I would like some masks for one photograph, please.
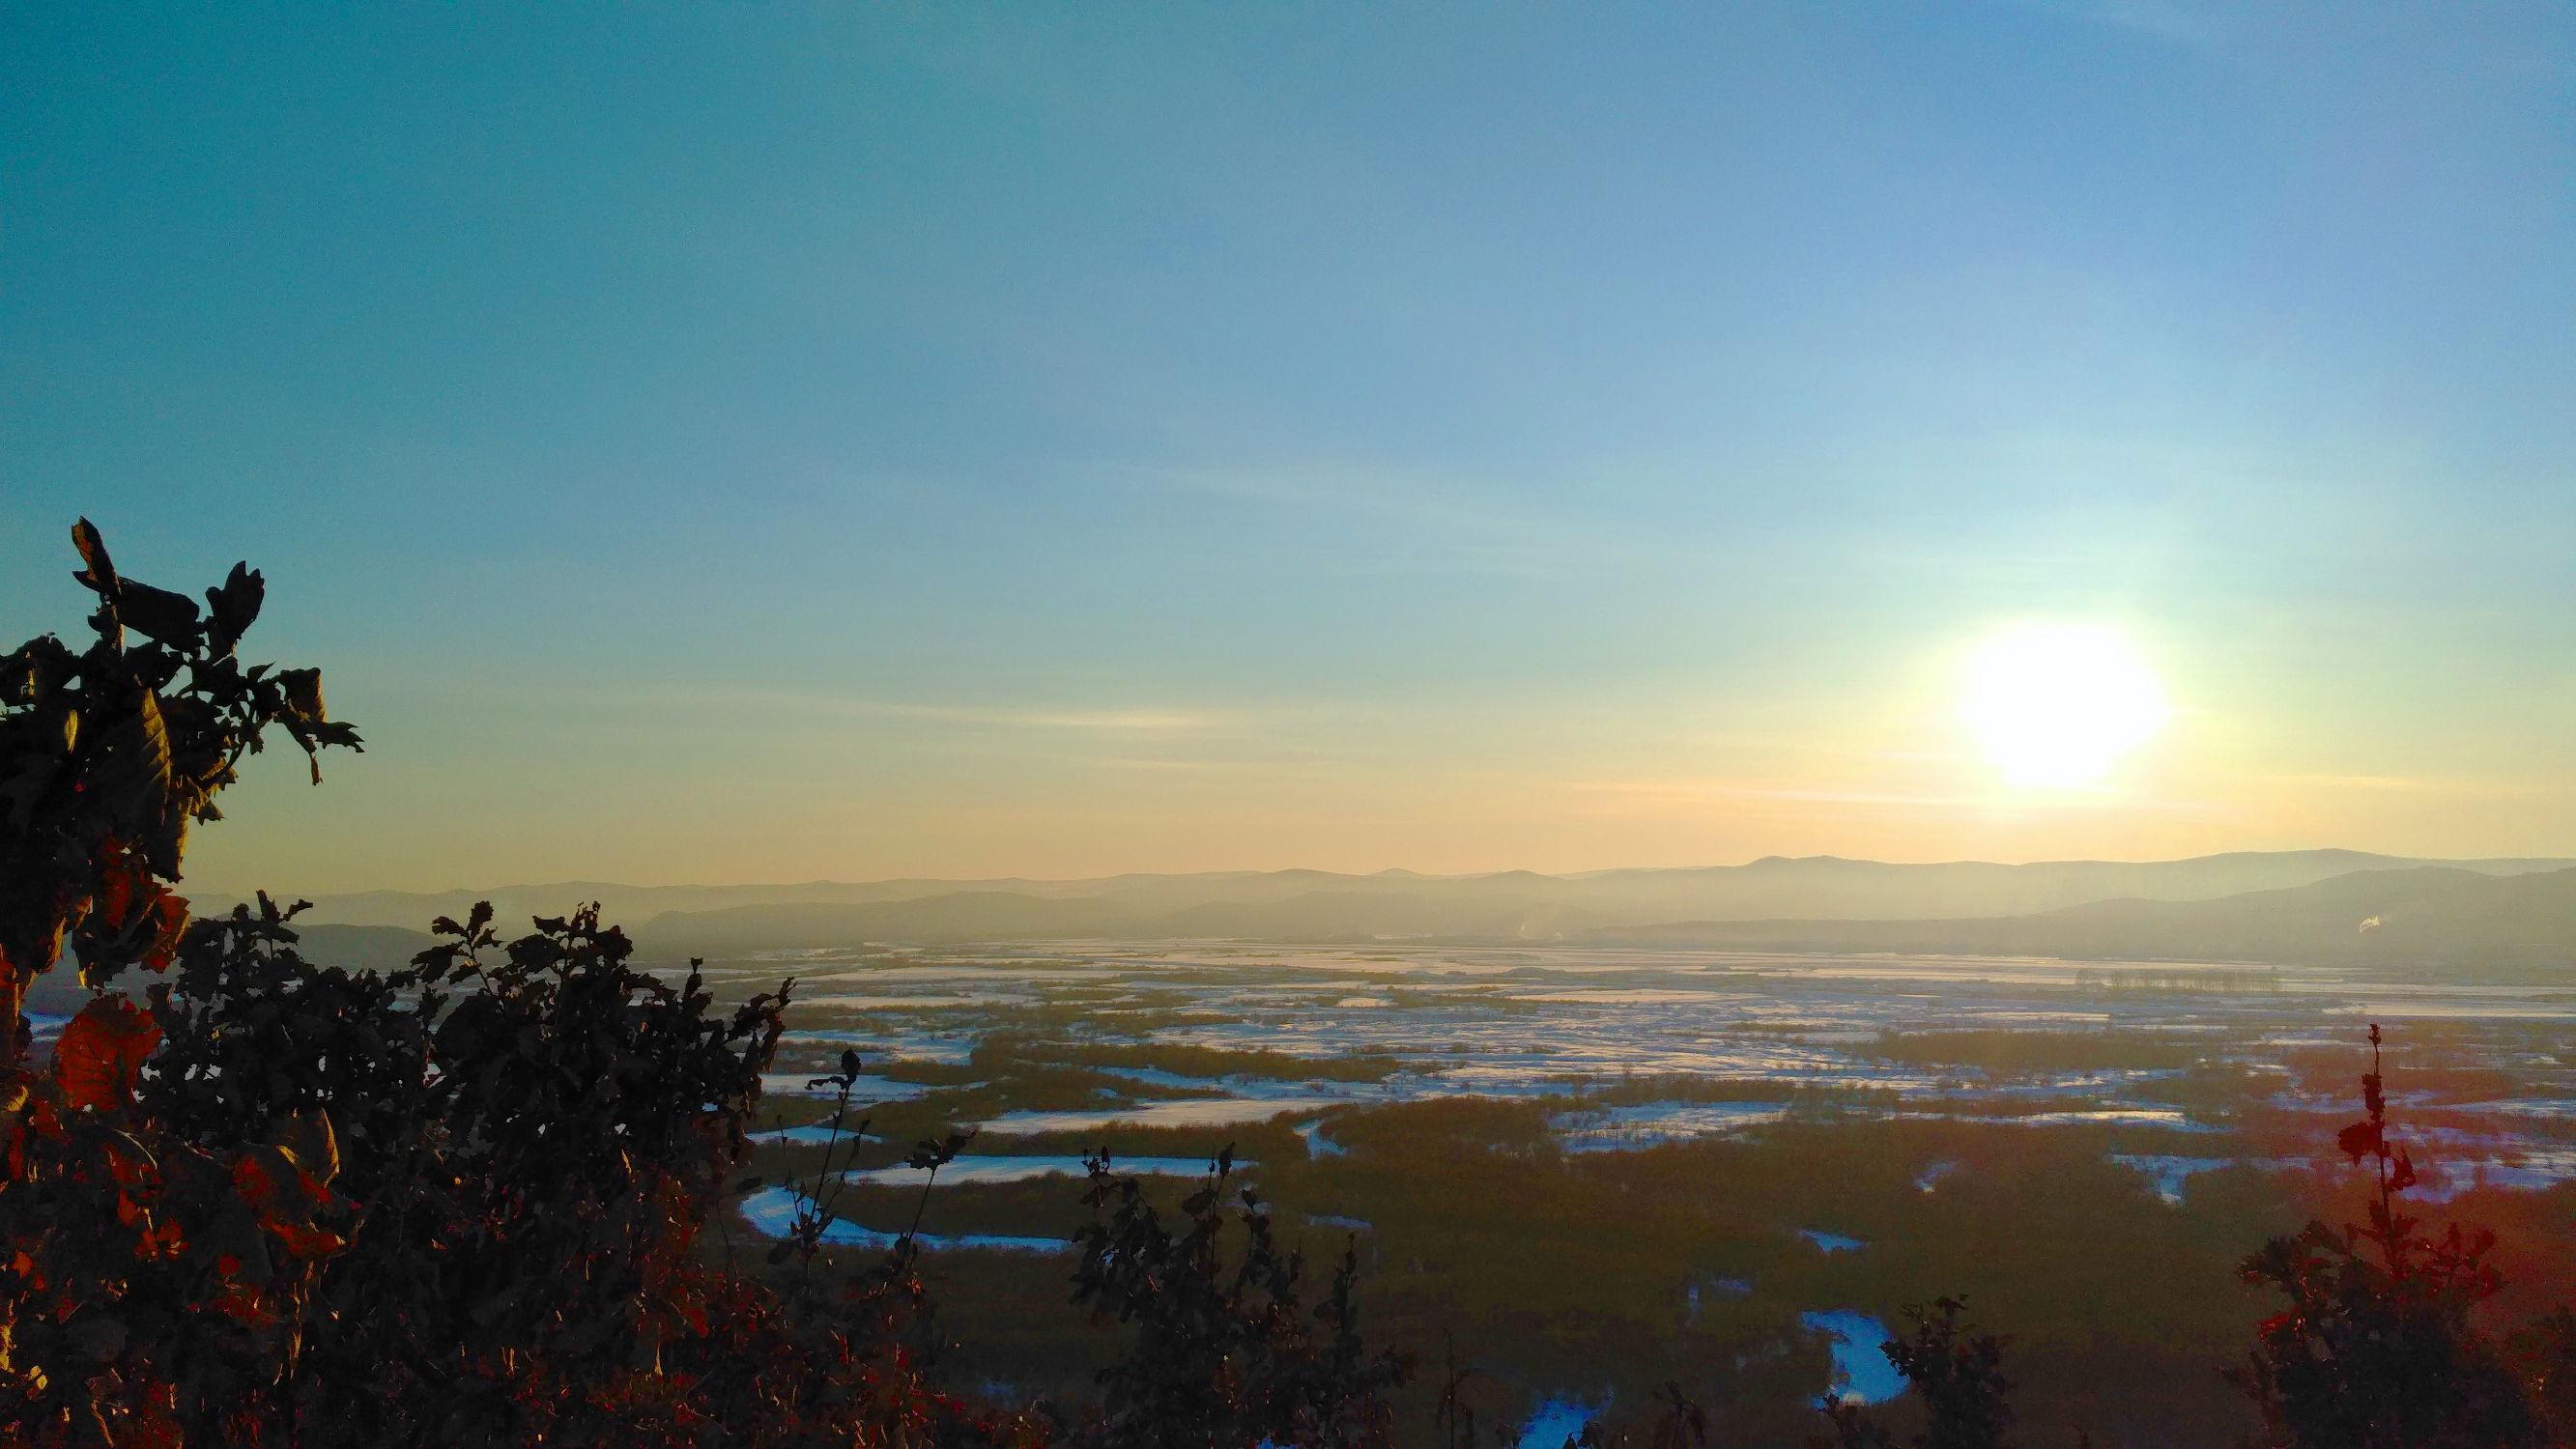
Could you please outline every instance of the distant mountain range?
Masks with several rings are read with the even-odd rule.
[[[1599,944],[1678,945],[1763,950],[1942,953],[2493,968],[2576,965],[2576,868],[2500,876],[2467,868],[2427,866],[2351,873],[2303,886],[2195,901],[2124,899],[2098,901],[2034,914],[1991,918],[1848,921],[1692,921],[1605,930],[1585,937]]]
[[[1925,951],[2208,959],[2362,961],[2426,958],[2540,963],[2576,960],[2576,861],[2553,859],[2436,861],[2322,850],[2214,855],[2174,861],[1900,864],[1825,857],[1769,858],[1731,867],[1614,870],[1558,877],[1522,871],[1463,876],[1285,871],[1119,876],[1070,881],[996,880],[641,887],[587,881],[435,893],[380,892],[314,897],[313,935],[372,958],[416,949],[420,927],[488,898],[505,924],[597,899],[650,956],[724,955],[866,942],[951,943],[983,940],[1216,938],[1316,942],[1399,939],[1698,945],[1769,949]]]

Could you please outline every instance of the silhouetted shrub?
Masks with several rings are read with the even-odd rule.
[[[2432,1237],[2400,1209],[2399,1196],[2419,1181],[2412,1152],[2390,1136],[2378,1024],[2371,1025],[2372,1068],[2360,1080],[2365,1116],[2337,1133],[2338,1149],[2374,1170],[2368,1225],[2311,1223],[2294,1236],[2273,1239],[2239,1266],[2242,1281],[2282,1293],[2290,1306],[2262,1322],[2245,1363],[2225,1372],[2262,1411],[2266,1443],[2278,1449],[2518,1449],[2567,1444],[2576,1428],[2576,1315],[2564,1307],[2500,1342],[2474,1322],[2474,1311],[2503,1285],[2489,1258],[2495,1235],[2454,1223]],[[2013,1418],[2001,1362],[2006,1340],[1965,1328],[1961,1300],[1946,1298],[1905,1312],[1913,1332],[1884,1351],[1920,1399],[1926,1427],[1912,1441],[1917,1449],[2002,1449]],[[1832,1425],[1834,1449],[1892,1449],[1895,1438],[1863,1409],[1827,1398],[1820,1406]]]
[[[2472,1311],[2502,1285],[2488,1258],[2494,1234],[2453,1224],[2435,1238],[2420,1234],[2421,1221],[2401,1212],[2398,1196],[2418,1181],[2410,1150],[2390,1140],[2377,1024],[2371,1025],[2372,1069],[2360,1079],[2366,1115],[2340,1132],[2337,1145],[2356,1163],[2369,1159],[2376,1177],[2367,1226],[2312,1221],[2296,1236],[2273,1239],[2239,1268],[2245,1282],[2274,1289],[2289,1300],[2288,1308],[2261,1323],[2254,1352],[2229,1377],[2257,1401],[2271,1444],[2293,1449],[2479,1449],[2549,1442],[2531,1391],[2509,1354],[2471,1321]]]
[[[1405,1380],[1409,1366],[1397,1355],[1369,1350],[1357,1331],[1355,1252],[1346,1247],[1328,1288],[1311,1310],[1303,1300],[1303,1253],[1279,1246],[1267,1211],[1249,1188],[1233,1194],[1245,1244],[1232,1256],[1224,1248],[1234,1151],[1229,1145],[1213,1162],[1209,1178],[1180,1203],[1178,1222],[1168,1227],[1136,1178],[1114,1174],[1106,1152],[1090,1158],[1087,1199],[1095,1218],[1076,1234],[1083,1259],[1074,1277],[1076,1302],[1129,1327],[1130,1351],[1101,1373],[1102,1410],[1082,1437],[1112,1449],[1195,1449],[1199,1446],[1272,1444],[1310,1449],[1373,1449],[1391,1443],[1392,1419],[1384,1394]]]
[[[187,902],[171,892],[191,824],[218,818],[213,798],[274,725],[308,750],[359,744],[350,727],[326,719],[316,672],[242,665],[234,649],[263,602],[261,576],[238,566],[205,603],[121,577],[86,519],[74,529],[82,583],[98,598],[85,651],[40,636],[0,661],[0,1425],[29,1442],[168,1442],[194,1421],[209,1427],[261,1418],[264,1398],[301,1352],[322,1261],[346,1247],[332,1128],[321,1114],[285,1115],[215,1144],[172,1135],[136,1095],[165,1027],[124,995],[96,994],[65,1028],[48,1062],[35,1063],[23,1004],[28,987],[73,945],[86,982],[103,987],[132,966],[165,972],[183,947]]]
[[[74,533],[97,606],[85,651],[39,637],[0,663],[0,1436],[19,1444],[618,1442],[935,1442],[1027,1437],[1024,1427],[977,1420],[924,1384],[898,1344],[908,1255],[832,1297],[786,1295],[707,1263],[696,1240],[722,1195],[780,1028],[783,993],[720,1014],[694,974],[677,988],[630,967],[626,938],[585,910],[503,945],[482,907],[405,972],[351,972],[303,960],[289,908],[268,900],[193,925],[173,892],[190,823],[218,818],[213,798],[272,725],[312,752],[359,741],[324,712],[318,675],[240,663],[234,649],[260,609],[261,576],[238,566],[205,604],[119,576],[86,521]],[[92,994],[40,1062],[21,1003],[70,943]],[[136,967],[153,975],[140,1003],[115,987]]]
[[[505,943],[481,904],[402,971],[349,971],[303,958],[292,906],[268,898],[192,924],[175,882],[190,822],[217,819],[213,798],[273,725],[311,752],[359,741],[325,714],[315,672],[240,665],[233,651],[261,605],[261,576],[238,566],[206,605],[118,576],[86,520],[74,533],[98,606],[85,652],[39,637],[0,662],[0,1445],[459,1444],[1038,1445],[1061,1426],[1050,1416],[979,1414],[929,1385],[910,1329],[926,1312],[913,1231],[864,1271],[839,1272],[826,1243],[842,1166],[827,1149],[786,1237],[746,1272],[699,1241],[732,1192],[761,1085],[780,1038],[787,987],[720,1012],[694,967],[677,986],[632,966],[629,940],[588,906]],[[1350,1258],[1311,1315],[1299,1299],[1300,1258],[1280,1251],[1247,1198],[1248,1247],[1230,1270],[1218,1266],[1222,1166],[1173,1239],[1129,1182],[1095,1169],[1093,1228],[1076,1291],[1138,1332],[1082,1436],[1105,1445],[1296,1443],[1309,1449],[1382,1444],[1398,1366],[1357,1339]],[[41,1061],[23,1008],[27,987],[60,962],[69,942],[90,995]],[[966,1141],[959,1133],[920,1145],[909,1160],[936,1173]],[[859,1064],[843,1054],[838,1125]],[[150,972],[139,1003],[119,978]]]
[[[1963,1322],[1964,1300],[1944,1296],[1930,1305],[1910,1306],[1903,1311],[1912,1331],[1907,1338],[1886,1342],[1882,1351],[1920,1398],[1926,1426],[1910,1440],[1915,1449],[2005,1449],[2014,1415],[2007,1398],[2013,1384],[2000,1372],[2005,1338],[1975,1331]],[[1860,1406],[1828,1396],[1819,1405],[1833,1427],[1835,1449],[1893,1449],[1897,1441]]]

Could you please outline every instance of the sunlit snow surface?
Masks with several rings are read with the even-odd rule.
[[[854,1109],[873,1103],[916,1099],[929,1091],[929,1087],[921,1083],[898,1081],[877,1075],[861,1074],[850,1081],[850,1096]],[[838,1096],[841,1086],[810,1073],[796,1072],[773,1072],[762,1076],[762,1092],[766,1097],[811,1096],[829,1100]]]
[[[1561,1114],[1550,1120],[1559,1137],[1570,1150],[1617,1150],[1705,1136],[1724,1135],[1784,1119],[1788,1110],[1783,1104],[1763,1102],[1721,1102],[1717,1103],[1654,1103]]]
[[[1069,1251],[1073,1245],[1067,1240],[1047,1237],[983,1234],[936,1235],[924,1233],[915,1240],[924,1252],[938,1252],[971,1249],[1008,1252],[1051,1253]],[[797,1202],[789,1188],[771,1187],[751,1193],[738,1205],[742,1216],[753,1228],[771,1237],[785,1237],[794,1223]],[[837,1219],[826,1225],[821,1238],[829,1245],[890,1251],[900,1234],[867,1228]]]
[[[2377,1016],[2399,1025],[2392,1067],[2400,1115],[2437,1107],[2448,1135],[2416,1135],[2437,1168],[2427,1195],[2576,1179],[2576,1058],[2558,1047],[2576,1013],[2576,987],[2463,986],[2320,968],[1946,956],[1824,956],[1678,950],[1425,946],[1400,942],[1333,948],[1195,942],[1127,945],[1057,942],[945,948],[856,948],[714,964],[709,978],[756,990],[790,970],[801,979],[785,1045],[803,1061],[856,1049],[869,1080],[853,1102],[913,1099],[935,1090],[900,1078],[902,1063],[965,1064],[988,1031],[1027,1031],[1034,1011],[1054,1037],[1259,1051],[1320,1060],[1369,1053],[1402,1064],[1381,1080],[1337,1081],[1296,1072],[1207,1078],[1157,1066],[1109,1067],[1097,1107],[989,1112],[978,1120],[988,1133],[1087,1132],[1118,1125],[1228,1127],[1288,1118],[1319,1158],[1341,1147],[1316,1121],[1326,1110],[1446,1096],[1573,1097],[1621,1086],[1616,1106],[1572,1104],[1551,1121],[1570,1150],[1618,1150],[1753,1132],[1807,1117],[1900,1116],[2120,1131],[2148,1190],[2171,1201],[2205,1164],[2298,1165],[2173,1102],[2171,1069],[2007,1073],[1873,1056],[1882,1034],[1971,1029],[2148,1033],[2191,1042],[2250,1073],[2283,1073],[2289,1053],[2358,1052],[2362,1023]],[[2484,1102],[2406,1097],[2408,1020],[2467,1034],[2467,1064],[2493,1067],[2513,1088]],[[2278,1109],[2320,1114],[2316,1145],[2355,1107],[2342,1093],[2301,1096],[2285,1082]],[[769,1085],[781,1108],[808,1093],[807,1076],[782,1068]],[[1654,1099],[1665,1081],[1729,1084],[1716,1102],[1703,1090]]]
[[[859,1134],[856,1120],[844,1122],[837,1127],[828,1121],[804,1124],[791,1127],[760,1130],[746,1133],[747,1140],[755,1144],[768,1145],[825,1146],[859,1140],[872,1142],[880,1140],[874,1136]]]
[[[1028,1134],[1094,1130],[1113,1125],[1149,1127],[1208,1127],[1263,1122],[1282,1116],[1342,1105],[1347,1097],[1268,1097],[1256,1096],[1163,1100],[1118,1107],[1065,1111],[1013,1111],[983,1122],[983,1131],[999,1135]]]
[[[1029,1155],[1025,1156],[961,1156],[937,1171],[936,1182],[943,1185],[1016,1182],[1051,1176],[1086,1177],[1087,1159],[1066,1155]],[[1197,1177],[1212,1170],[1208,1159],[1167,1157],[1120,1157],[1112,1159],[1112,1169],[1121,1175]],[[845,1173],[847,1181],[860,1185],[919,1187],[931,1180],[928,1170],[900,1165]],[[1254,1163],[1239,1160],[1233,1164],[1238,1173],[1253,1169]]]
[[[1326,1124],[1320,1120],[1312,1120],[1299,1124],[1296,1130],[1308,1149],[1310,1156],[1319,1158],[1347,1156],[1347,1149],[1332,1140],[1325,1132]]]

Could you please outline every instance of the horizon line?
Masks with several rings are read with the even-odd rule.
[[[1609,866],[1570,871],[1543,871],[1522,867],[1461,871],[1426,871],[1397,866],[1368,870],[1340,870],[1303,866],[1185,870],[1128,870],[1089,875],[1054,876],[1010,874],[976,876],[900,875],[844,879],[635,882],[577,877],[435,888],[382,886],[304,892],[268,890],[273,899],[367,895],[442,896],[573,886],[639,890],[713,890],[871,886],[915,883],[973,885],[1015,882],[1039,885],[1072,885],[1133,879],[1305,874],[1363,879],[1397,875],[1432,880],[1469,880],[1521,875],[1572,881],[1613,874],[1685,873],[1747,869],[1770,863],[1792,864],[1822,862],[1916,868],[1973,867],[2016,869],[2051,866],[2150,866],[2183,864],[2235,857],[2338,855],[2433,866],[2539,862],[2576,867],[2576,856],[2525,854],[2457,856],[2404,855],[2334,846],[2290,848],[2217,851],[2195,855],[2133,859],[2102,857],[2054,857],[2015,861],[1972,858],[1901,860],[1822,853],[1794,856],[1771,853],[1739,862],[1672,866]],[[230,882],[191,893],[248,899],[266,886],[238,890]]]

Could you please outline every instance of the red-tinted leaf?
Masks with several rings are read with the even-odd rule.
[[[234,1165],[233,1178],[237,1190],[256,1214],[260,1228],[276,1236],[291,1255],[304,1258],[322,1257],[342,1250],[345,1240],[312,1224],[315,1208],[329,1204],[329,1194],[290,1150],[276,1146],[264,1146],[245,1153]]]
[[[232,1174],[236,1189],[264,1222],[278,1212],[289,1210],[297,1184],[297,1169],[290,1155],[273,1145],[249,1150],[235,1163]]]
[[[55,1071],[68,1105],[106,1109],[128,1101],[141,1065],[159,1043],[162,1031],[149,1015],[121,996],[96,997],[66,1026],[56,1049]]]
[[[2342,1129],[2337,1136],[2337,1146],[2356,1162],[2363,1156],[2375,1154],[2379,1149],[2381,1140],[2379,1125],[2369,1120],[2352,1124]]]
[[[215,1308],[246,1327],[263,1328],[277,1322],[277,1316],[262,1305],[255,1293],[239,1287],[227,1289],[216,1301]]]
[[[312,1259],[332,1255],[346,1247],[346,1241],[335,1233],[286,1220],[266,1224],[270,1231],[276,1234],[289,1253],[299,1258]]]
[[[157,890],[154,902],[155,921],[152,941],[141,957],[141,964],[155,972],[164,971],[172,964],[189,920],[189,900],[163,890]]]
[[[121,928],[130,917],[139,885],[146,884],[141,871],[128,863],[116,860],[101,871],[98,891],[94,900],[94,909],[113,928]],[[112,835],[105,843],[104,852],[114,859],[122,850]]]

